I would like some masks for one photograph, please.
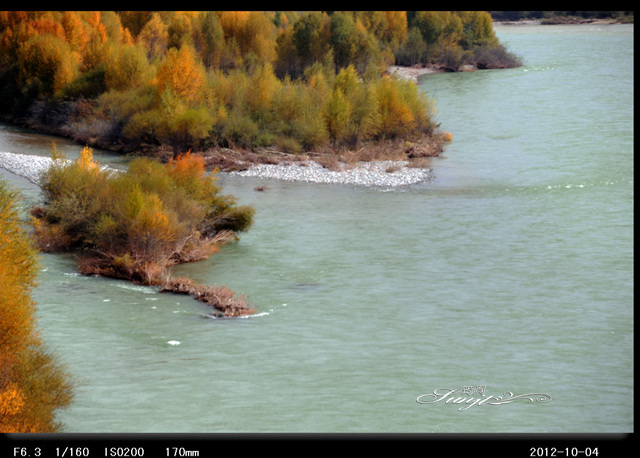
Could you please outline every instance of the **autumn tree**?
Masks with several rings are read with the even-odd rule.
[[[105,61],[107,56],[109,47],[107,43],[108,39],[107,30],[102,21],[102,15],[98,10],[91,12],[84,12],[87,15],[86,20],[89,26],[89,38],[82,57],[82,67],[83,71],[87,71],[93,69]]]
[[[413,66],[421,63],[426,56],[427,46],[422,37],[420,30],[416,27],[412,27],[408,32],[407,39],[397,52],[397,64],[404,65]]]
[[[363,75],[370,66],[378,66],[377,72],[382,68],[383,62],[383,58],[381,53],[380,44],[373,33],[365,27],[358,17],[354,17],[354,13],[344,12],[335,12],[331,15],[330,24],[330,38],[329,42],[332,50],[335,64],[337,70],[352,65]]]
[[[406,11],[385,11],[386,19],[386,27],[383,36],[383,40],[390,45],[393,52],[406,40],[408,31],[408,24]]]
[[[4,114],[58,129],[78,141],[130,151],[144,145],[153,148],[171,145],[176,153],[190,148],[275,146],[291,152],[327,145],[354,145],[363,140],[402,136],[429,130],[419,109],[423,102],[409,103],[418,99],[394,84],[379,82],[389,65],[433,64],[454,71],[467,62],[483,69],[505,65],[507,54],[499,45],[491,28],[490,16],[486,12],[412,11],[195,11],[187,12],[90,11],[0,12],[0,109]],[[356,78],[358,85],[344,84]]]
[[[225,42],[223,65],[226,68],[238,68],[242,66],[250,67],[259,64],[272,63],[276,57],[275,43],[276,31],[273,23],[264,12],[250,11],[218,11],[217,13],[223,33]]]
[[[302,74],[303,68],[299,59],[294,41],[294,32],[293,27],[289,26],[279,30],[276,39],[276,43],[275,47],[277,56],[275,63],[275,71],[281,79],[287,75],[298,75]]]
[[[147,56],[150,61],[163,58],[167,51],[169,46],[169,35],[167,27],[158,13],[153,13],[151,17],[142,28],[137,38],[138,42],[142,44],[147,51]]]
[[[120,19],[123,27],[130,31],[131,35],[135,38],[137,38],[145,26],[149,21],[154,13],[150,11],[121,11],[119,14]]]
[[[251,95],[245,99],[248,107],[255,119],[259,121],[267,118],[273,106],[274,98],[281,84],[280,80],[275,75],[272,65],[268,63],[263,65],[258,65],[252,74],[249,81],[251,88]]]
[[[84,21],[78,13],[73,11],[64,11],[62,17],[62,27],[64,28],[66,40],[72,50],[80,56],[84,54],[90,35],[89,25]]]
[[[211,10],[203,13],[199,16],[199,25],[194,32],[194,39],[196,43],[196,48],[199,53],[203,63],[208,68],[218,66],[220,63],[225,44],[224,37],[224,33],[217,14]]]
[[[273,115],[270,126],[275,138],[275,144],[287,152],[299,152],[303,150],[310,150],[327,142],[328,134],[325,123],[324,112],[330,93],[329,84],[320,70],[307,75],[308,84],[293,81],[286,77],[273,100]]]
[[[344,140],[348,145],[353,146],[361,139],[369,137],[376,128],[378,119],[376,101],[373,94],[365,84],[360,81],[354,66],[351,65],[341,70],[335,78],[332,94],[327,105],[326,118],[327,128],[334,144],[340,140]]]
[[[172,47],[179,48],[185,45],[194,46],[194,21],[198,14],[198,12],[176,12],[172,17],[167,29],[169,41],[167,46]]]
[[[18,52],[18,63],[20,71],[20,80],[23,90],[29,91],[37,96],[41,95],[49,97],[53,96],[78,75],[78,63],[66,42],[53,35],[47,34],[45,35],[34,35],[20,46]]]
[[[214,114],[202,106],[190,106],[186,100],[180,97],[174,92],[166,90],[160,94],[159,106],[147,114],[153,117],[152,122],[156,123],[153,128],[157,138],[161,142],[172,146],[177,153],[191,146],[201,146],[201,142],[208,137],[215,120]]]
[[[108,89],[125,90],[131,89],[140,86],[149,80],[152,74],[152,69],[147,59],[146,52],[140,44],[133,46],[129,46],[119,47],[115,49],[107,60],[104,73],[105,82]]]
[[[346,12],[335,12],[331,15],[330,24],[331,35],[330,42],[333,49],[335,63],[337,68],[342,68],[347,66],[352,63],[358,51],[358,46],[355,39],[356,31],[356,25],[350,14]]]
[[[272,21],[263,13],[256,11],[251,11],[239,36],[240,49],[245,61],[249,66],[270,64],[276,59],[275,44],[275,28]]]
[[[384,138],[394,138],[424,133],[429,134],[433,132],[434,126],[432,121],[434,112],[432,104],[416,86],[409,81],[384,75],[376,84],[374,90],[377,106],[377,136]]]
[[[201,99],[205,81],[205,71],[192,46],[185,45],[179,49],[171,48],[159,66],[157,72],[158,89],[160,93],[166,90],[171,91],[188,102],[195,102]]]
[[[229,300],[228,290],[224,290],[226,299],[222,302],[214,289],[198,287],[194,288],[190,282],[172,279],[169,270],[172,265],[204,259],[218,251],[221,245],[236,240],[237,233],[248,230],[253,220],[254,208],[246,206],[239,206],[233,196],[223,195],[215,182],[215,176],[206,172],[203,158],[188,153],[175,156],[167,164],[148,158],[136,158],[131,162],[127,171],[115,173],[104,170],[95,163],[90,149],[85,148],[75,161],[64,160],[64,155],[54,155],[54,164],[43,176],[41,182],[45,196],[44,206],[33,209],[34,234],[39,246],[46,251],[68,251],[76,253],[79,259],[79,268],[82,273],[125,279],[140,283],[191,294],[218,309],[220,313],[229,316],[253,313],[243,299]],[[20,398],[11,390],[11,402],[18,405]],[[91,206],[84,205],[84,194],[91,194]],[[52,238],[68,242],[52,244]],[[94,183],[90,190],[84,187],[85,183]]]
[[[110,41],[117,46],[129,46],[133,44],[133,38],[131,35],[130,31],[123,26],[119,14],[114,11],[103,11],[101,14],[101,22],[109,41]]]
[[[458,12],[456,16],[460,17],[461,27],[460,32],[464,37],[463,45],[468,49],[484,45],[493,45],[497,44],[497,40],[493,28],[491,15],[485,11],[466,11],[462,12]]]
[[[314,11],[305,13],[294,23],[293,28],[292,42],[296,50],[297,56],[301,61],[303,68],[313,63],[322,61],[327,52],[329,52],[330,18],[326,13]]]
[[[0,289],[0,433],[57,432],[62,426],[54,420],[56,411],[69,405],[73,394],[69,375],[46,348],[36,328],[36,305],[32,298],[32,291],[35,286],[38,267],[36,252],[22,223],[18,207],[18,195],[0,181],[0,281],[2,285]]]
[[[426,60],[431,61],[436,60],[438,51],[438,45],[444,31],[444,22],[439,11],[418,11],[413,19],[412,26],[417,28],[420,32],[427,49],[426,54]]]

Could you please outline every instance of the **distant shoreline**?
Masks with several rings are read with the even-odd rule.
[[[627,22],[612,18],[604,19],[595,19],[575,17],[559,17],[543,19],[526,19],[515,21],[493,21],[494,26],[542,25],[602,25],[625,24],[631,24],[634,22]]]
[[[443,73],[445,70],[438,68],[434,67],[412,66],[411,67],[405,66],[399,66],[395,65],[388,67],[387,72],[391,75],[396,75],[402,78],[411,79],[417,83],[419,77],[426,74]]]

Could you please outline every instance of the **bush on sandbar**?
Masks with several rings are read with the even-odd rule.
[[[137,158],[132,160],[127,171],[113,171],[104,169],[94,162],[90,148],[84,148],[76,161],[69,161],[54,149],[53,164],[40,178],[46,204],[32,211],[35,237],[42,251],[74,251],[80,256],[80,272],[130,280],[147,285],[162,285],[170,276],[168,270],[172,265],[204,259],[218,251],[221,245],[237,239],[237,233],[248,230],[253,220],[254,208],[246,206],[237,206],[235,197],[222,194],[214,175],[206,173],[203,157],[189,153],[181,154],[164,164],[151,158]]]

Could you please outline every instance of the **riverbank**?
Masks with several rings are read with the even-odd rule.
[[[448,132],[440,131],[430,136],[424,136],[413,141],[392,140],[363,144],[357,149],[347,149],[335,151],[311,152],[294,154],[267,148],[252,150],[234,150],[226,148],[211,149],[202,153],[209,168],[239,176],[254,177],[279,180],[375,187],[397,187],[410,185],[429,180],[433,177],[429,158],[440,156],[454,136]]]

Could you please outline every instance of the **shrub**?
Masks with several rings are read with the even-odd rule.
[[[223,138],[232,146],[236,146],[242,148],[248,148],[252,146],[259,132],[259,125],[247,116],[242,114],[239,109],[235,109],[224,122],[222,132]]]
[[[53,165],[42,175],[41,180],[42,189],[48,204],[45,210],[45,221],[57,225],[57,229],[52,228],[50,233],[56,233],[60,235],[59,239],[66,238],[69,243],[69,248],[82,243],[84,235],[90,226],[94,223],[100,212],[100,204],[99,195],[104,192],[108,176],[108,172],[101,171],[98,165],[93,161],[91,148],[84,148],[76,161],[70,162],[61,154],[54,151],[54,158]],[[35,227],[44,232],[48,231],[42,223]]]
[[[497,44],[493,45],[488,45],[479,47],[474,50],[471,59],[479,69],[515,68],[521,65],[521,59],[517,56],[506,49],[503,45]]]

